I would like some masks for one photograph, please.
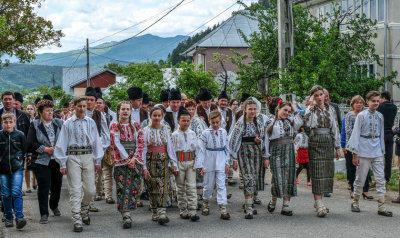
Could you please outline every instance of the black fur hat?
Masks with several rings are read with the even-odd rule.
[[[160,102],[164,102],[168,101],[169,96],[169,92],[170,90],[168,89],[164,89],[166,90],[162,90],[160,97]]]
[[[182,106],[180,106],[178,113],[178,119],[183,115],[189,115],[190,117],[190,114],[186,108]]]
[[[246,93],[243,93],[241,98],[240,101],[241,102],[245,102],[251,95]]]
[[[20,102],[23,103],[23,95],[21,93],[17,92],[14,93],[15,100]]]
[[[203,87],[201,87],[200,92],[198,96],[199,96],[199,100],[202,101],[208,101],[212,99],[211,93],[210,92],[207,88]]]
[[[168,100],[181,100],[181,95],[180,90],[176,88],[172,88],[169,92]]]
[[[144,92],[143,93],[143,99],[142,104],[149,104],[150,100],[148,93]]]
[[[200,102],[199,97],[201,96],[199,95],[198,94],[195,98],[195,101],[198,105]]]
[[[130,100],[135,100],[143,98],[143,92],[141,88],[137,87],[132,87],[128,89],[127,92]]]
[[[97,98],[98,95],[97,94],[96,90],[92,87],[87,87],[85,92],[85,96],[92,96],[96,98]]]
[[[34,102],[35,106],[41,99],[40,97],[37,97]]]
[[[53,101],[53,100],[52,96],[51,96],[47,94],[45,95],[44,95],[42,99],[44,100],[48,100]]]
[[[102,99],[103,98],[102,91],[100,87],[95,87],[94,90],[95,90],[97,97],[96,95],[96,99]]]
[[[225,90],[223,91],[222,91],[218,97],[218,100],[223,98],[229,100],[229,98]]]

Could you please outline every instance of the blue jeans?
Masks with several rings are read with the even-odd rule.
[[[18,219],[24,217],[23,212],[22,214],[23,208],[22,190],[23,176],[23,170],[19,170],[10,175],[4,174],[0,174],[1,188],[1,193],[4,209],[4,215],[6,219],[13,220],[13,204],[14,206],[15,217]]]

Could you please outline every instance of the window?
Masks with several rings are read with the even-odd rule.
[[[348,11],[354,11],[354,6],[353,8],[354,5],[353,0],[348,0]]]
[[[380,22],[384,21],[385,7],[384,9],[385,5],[384,7],[385,3],[384,4],[385,0],[378,0],[378,21]]]
[[[355,14],[361,15],[362,11],[361,0],[355,0],[355,7],[354,5],[355,9]]]
[[[346,13],[348,9],[347,8],[347,0],[342,0],[341,6],[342,12],[342,13]],[[349,0],[351,1],[353,0]]]
[[[332,14],[331,11],[331,6],[332,5],[328,4],[324,6],[324,14],[326,17],[329,13],[330,16]]]
[[[370,11],[369,4],[369,0],[363,0],[362,3],[362,9],[363,15],[364,13],[366,17],[369,18],[370,18]]]
[[[376,2],[378,0],[370,0],[370,17],[372,20],[376,20],[377,13],[377,9]]]

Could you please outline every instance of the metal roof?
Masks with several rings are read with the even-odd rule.
[[[86,67],[81,67],[77,68],[63,68],[63,75],[62,82],[63,90],[69,94],[73,94],[73,87],[85,81],[86,81],[87,74]],[[117,75],[116,73],[108,69],[102,68],[90,68],[90,78],[92,78],[102,73],[107,71],[113,74]]]
[[[249,15],[249,11],[243,10],[237,13],[229,18],[214,30],[207,35],[199,41],[190,47],[190,48],[181,54],[184,55],[193,55],[193,54],[197,48],[208,48],[213,47],[217,48],[236,47],[248,47],[248,44],[244,40],[239,30],[242,31],[245,36],[250,37],[251,34],[255,32],[259,32],[259,28],[257,19]]]

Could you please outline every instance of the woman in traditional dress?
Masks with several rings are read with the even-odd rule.
[[[138,195],[141,190],[142,168],[144,164],[143,155],[144,144],[143,133],[138,122],[132,122],[131,117],[132,110],[131,105],[128,101],[122,101],[117,106],[117,119],[110,126],[110,146],[112,154],[112,158],[115,166],[114,169],[114,177],[116,184],[117,206],[123,218],[123,228],[126,229],[131,227],[132,220],[129,212],[137,208]]]
[[[324,193],[333,193],[334,162],[335,152],[336,150],[336,157],[340,158],[340,135],[337,122],[335,109],[325,102],[325,97],[322,86],[316,85],[310,90],[310,105],[306,110],[304,118],[304,125],[310,130],[309,143],[309,162],[312,186],[312,191],[315,200],[314,207],[316,208],[318,217],[324,217],[329,213],[329,209],[323,204],[322,199]]]
[[[237,170],[238,164],[243,178],[244,184],[245,208],[245,219],[253,219],[253,214],[256,214],[256,210],[253,211],[253,203],[254,195],[258,189],[256,186],[263,185],[263,181],[260,181],[259,171],[261,166],[263,166],[261,162],[262,158],[262,140],[264,136],[264,125],[257,117],[257,111],[258,111],[256,102],[250,97],[244,102],[244,115],[237,121],[229,139],[229,144],[232,156],[234,160],[233,165],[234,170]]]
[[[276,206],[277,198],[283,198],[283,203],[281,213],[283,215],[290,216],[294,215],[289,205],[291,197],[297,196],[296,179],[296,161],[294,145],[294,136],[295,134],[303,124],[302,118],[298,112],[296,112],[290,102],[281,102],[277,105],[274,118],[270,118],[267,124],[265,132],[265,157],[264,166],[266,167],[271,166],[272,182],[271,193],[272,197],[267,207],[269,212],[273,212]]]
[[[156,221],[160,224],[164,224],[169,222],[169,219],[166,215],[166,207],[171,205],[172,199],[171,200],[172,193],[170,181],[170,171],[177,175],[178,173],[176,155],[172,144],[170,127],[161,123],[164,116],[164,113],[162,109],[158,107],[154,107],[150,112],[150,124],[144,129],[144,137],[145,145],[143,153],[145,162],[144,171],[143,171],[150,197],[150,205],[152,212],[152,220]]]

